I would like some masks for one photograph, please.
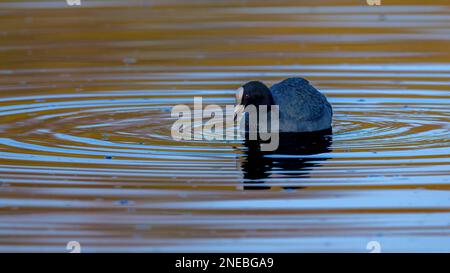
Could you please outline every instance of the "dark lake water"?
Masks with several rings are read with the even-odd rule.
[[[339,251],[368,252],[366,244],[378,240],[383,251],[450,251],[450,3],[446,1],[384,1],[380,7],[367,6],[365,1],[126,1],[82,1],[82,7],[68,7],[64,1],[0,1],[0,251],[42,251],[65,252],[68,241],[78,241],[85,252],[110,251],[145,252],[186,251],[293,251]],[[174,141],[171,136],[171,107],[180,104],[192,105],[194,96],[202,96],[204,104],[233,105],[235,89],[249,80],[261,80],[270,85],[288,77],[305,77],[327,96],[334,109],[333,133],[293,152],[288,149],[269,154],[253,152],[241,141]]]

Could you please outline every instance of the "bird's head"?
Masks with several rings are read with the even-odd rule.
[[[250,81],[239,88],[236,92],[236,103],[238,106],[235,111],[235,117],[244,111],[245,107],[249,105],[253,105],[258,108],[261,105],[266,105],[269,107],[274,104],[273,98],[270,90],[264,83],[257,81]]]

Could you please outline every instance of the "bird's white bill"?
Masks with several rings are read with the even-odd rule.
[[[240,120],[245,109],[245,106],[243,105],[236,105],[234,111],[234,118],[235,122],[236,120],[238,121]]]

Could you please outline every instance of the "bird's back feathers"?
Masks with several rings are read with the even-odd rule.
[[[332,109],[325,96],[315,88],[306,80],[302,78],[289,78],[274,85],[270,88],[275,104],[280,106],[280,132],[296,132],[315,131],[327,129],[331,127]]]

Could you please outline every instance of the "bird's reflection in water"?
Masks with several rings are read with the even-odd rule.
[[[245,149],[244,156],[241,164],[241,168],[243,172],[245,181],[244,189],[248,190],[255,189],[270,189],[270,187],[264,185],[265,179],[275,174],[287,177],[296,177],[300,178],[308,176],[308,171],[314,167],[320,165],[320,161],[328,160],[328,157],[319,157],[309,158],[308,155],[327,153],[331,151],[332,135],[332,129],[309,133],[280,133],[279,146],[275,151],[267,152],[261,150],[259,141],[244,140]],[[282,187],[285,189],[297,189],[302,187]]]

